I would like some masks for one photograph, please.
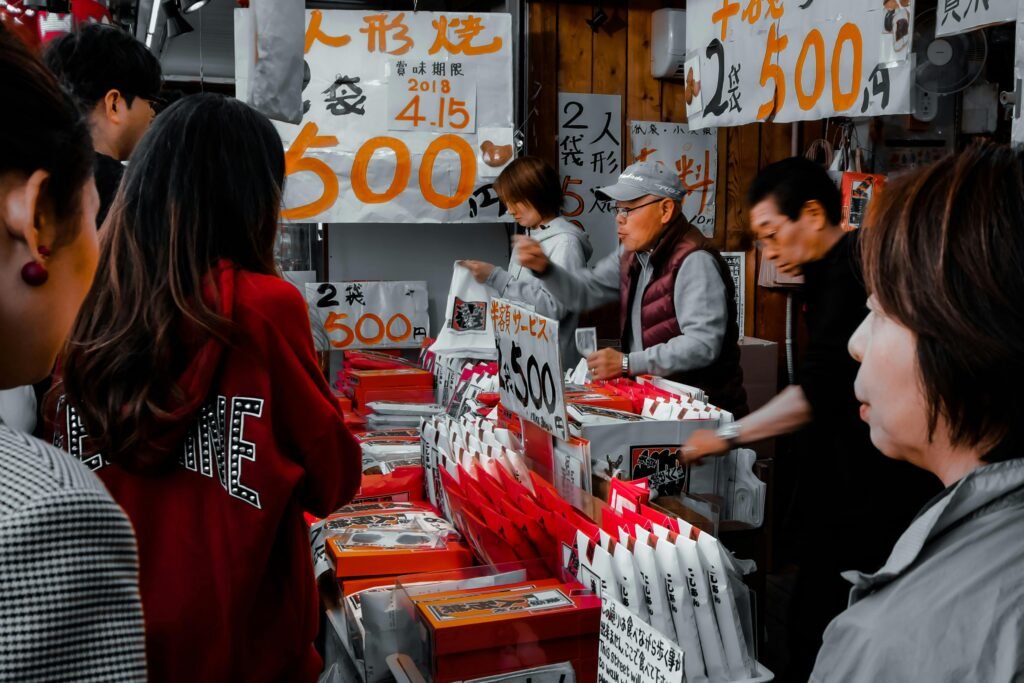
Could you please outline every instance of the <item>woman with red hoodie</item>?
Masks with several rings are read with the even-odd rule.
[[[132,521],[138,541],[150,680],[313,681],[322,667],[312,644],[318,629],[317,594],[302,511],[323,516],[350,500],[360,485],[360,448],[343,423],[342,413],[318,367],[303,296],[275,274],[273,255],[285,165],[281,141],[268,119],[240,102],[212,94],[182,99],[156,120],[136,151],[111,210],[103,240],[97,278],[73,328],[57,393],[58,443],[95,470]]]

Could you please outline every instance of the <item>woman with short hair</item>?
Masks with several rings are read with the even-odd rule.
[[[812,681],[1012,681],[1024,675],[1024,404],[1020,394],[1024,370],[1024,177],[1022,153],[991,144],[978,146],[891,181],[875,207],[863,240],[864,269],[869,293],[869,315],[850,340],[850,352],[861,364],[855,387],[863,419],[870,425],[872,441],[885,455],[909,462],[937,476],[947,488],[922,510],[896,544],[886,564],[874,574],[848,573],[853,586],[849,607],[829,625],[812,676]]]

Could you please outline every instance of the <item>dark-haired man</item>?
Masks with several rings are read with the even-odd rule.
[[[46,64],[73,96],[80,109],[89,122],[96,154],[96,182],[100,197],[100,208],[96,225],[101,225],[106,216],[120,183],[124,170],[122,162],[127,160],[152,121],[160,106],[161,70],[159,62],[142,43],[121,29],[101,24],[91,24],[83,27],[79,32],[65,35],[49,44],[43,56]]]
[[[850,586],[839,574],[846,570],[876,571],[916,512],[939,490],[933,479],[908,464],[887,458],[871,444],[868,427],[861,421],[853,384],[859,367],[846,348],[850,338],[867,313],[867,297],[859,266],[858,233],[841,230],[841,195],[825,169],[807,159],[795,157],[767,166],[755,179],[748,191],[751,226],[766,257],[784,274],[805,276],[802,291],[810,342],[799,364],[799,384],[790,385],[759,410],[716,431],[698,430],[683,447],[683,459],[690,462],[737,446],[805,429],[794,517],[800,573],[793,597],[790,630],[790,668],[786,680],[808,680],[827,623],[846,607]]]

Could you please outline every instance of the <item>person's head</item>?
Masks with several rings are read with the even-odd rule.
[[[99,451],[116,463],[127,457],[158,420],[159,407],[173,401],[176,378],[196,350],[182,338],[230,340],[231,326],[216,310],[217,286],[207,275],[224,259],[243,270],[267,274],[275,273],[273,252],[281,201],[285,166],[282,141],[269,119],[236,99],[210,94],[185,97],[162,113],[144,137],[127,170],[106,224],[98,277],[73,328],[64,365],[65,392],[78,409]]]
[[[494,183],[494,190],[517,223],[527,228],[533,228],[558,216],[561,212],[562,194],[558,172],[546,161],[536,156],[523,156],[512,161],[502,171]]]
[[[42,380],[52,370],[54,361],[93,279],[98,255],[95,221],[98,197],[92,177],[93,151],[87,125],[70,99],[64,94],[51,74],[18,40],[0,25],[0,89],[6,101],[0,108],[0,306],[0,389]]]
[[[850,353],[862,364],[855,385],[875,445],[888,456],[906,460],[935,472],[949,452],[983,454],[999,442],[1020,442],[1024,421],[1024,402],[1021,398],[1020,378],[1024,376],[1024,177],[1021,154],[997,145],[977,146],[891,181],[876,206],[873,202],[862,238],[863,264],[871,312],[850,340]],[[1024,456],[1024,450],[1000,449],[987,459]]]
[[[145,46],[128,33],[118,28],[101,24],[88,24],[78,32],[65,35],[48,44],[44,54],[45,63],[72,94],[83,113],[88,117],[97,151],[122,161],[128,158],[149,126],[160,106],[161,68],[158,60]]]
[[[770,260],[785,274],[798,274],[804,264],[822,259],[841,236],[841,194],[825,168],[803,157],[793,157],[768,165],[756,176],[747,193],[750,210],[751,228],[762,247],[764,257]]]
[[[617,231],[619,239],[627,251],[641,252],[650,250],[655,246],[668,225],[672,223],[681,213],[680,203],[686,193],[678,176],[665,168],[662,164],[647,162],[637,162],[625,168],[616,184],[596,190],[597,197],[604,201],[615,201]]]

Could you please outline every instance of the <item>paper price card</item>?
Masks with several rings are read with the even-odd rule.
[[[349,282],[306,283],[305,290],[316,350],[330,350],[386,348],[419,348],[429,329],[428,298],[426,281],[365,281]]]
[[[913,82],[912,35],[913,0],[869,0],[853,3],[846,0],[811,0],[801,3],[778,0],[691,0],[687,8],[686,44],[693,53],[685,72],[690,127],[736,126],[759,121],[788,122],[838,116],[858,117],[910,113]]]
[[[632,681],[643,681],[647,683],[682,683],[684,675],[683,668],[683,652],[676,643],[641,620],[615,600],[605,599],[602,606],[598,668],[598,683],[620,683]]]
[[[513,109],[511,15],[506,13],[408,12],[333,10],[307,10],[302,120],[297,124],[274,122],[286,149],[286,181],[282,215],[286,221],[341,223],[386,222],[491,222],[510,219],[493,191],[493,180],[513,157]],[[236,92],[244,100],[256,55],[252,41],[252,17],[248,10],[235,10]]]
[[[647,121],[630,121],[629,128],[635,161],[647,161],[661,164],[677,174],[686,193],[682,203],[683,215],[707,237],[713,237],[716,218],[716,194],[718,179],[718,129],[690,129],[685,123],[666,123]]]
[[[445,131],[455,133],[472,133],[476,131],[476,73],[473,63],[435,61],[412,64],[400,60],[391,62],[388,90],[389,129],[404,131]]]
[[[506,408],[563,440],[568,440],[563,374],[560,365],[557,321],[537,314],[503,299],[491,299],[490,310],[498,351],[498,369],[501,401]]]
[[[1017,18],[1018,0],[941,0],[937,5],[938,12],[936,33],[937,37],[961,33],[980,27],[1000,23],[1012,22]],[[894,6],[891,11],[896,15],[904,1],[889,0]]]

